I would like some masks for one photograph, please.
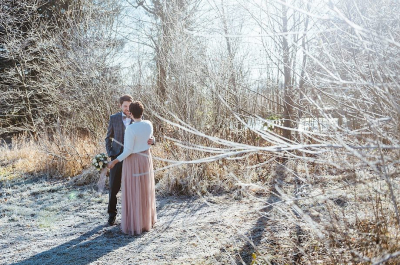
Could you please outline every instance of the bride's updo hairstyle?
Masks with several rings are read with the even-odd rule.
[[[143,105],[140,101],[134,101],[136,102],[132,102],[129,107],[129,111],[130,111],[134,118],[138,119],[141,118],[144,110],[144,106]]]

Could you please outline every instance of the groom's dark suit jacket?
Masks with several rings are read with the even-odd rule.
[[[124,133],[126,128],[123,122],[122,117],[122,112],[119,112],[115,114],[110,116],[109,124],[106,137],[105,140],[106,146],[106,150],[109,157],[113,157],[114,158],[121,154],[123,151],[123,147],[118,143],[124,144]],[[113,137],[116,141],[120,142],[119,143],[112,141]],[[146,119],[144,115],[142,115],[142,119]],[[153,145],[155,144],[155,140],[153,137]],[[131,120],[130,124],[134,121],[132,120]]]
[[[122,153],[123,151],[123,146],[122,146],[116,142],[112,141],[112,138],[121,143],[124,144],[124,135],[125,129],[126,129],[122,119],[122,112],[120,112],[110,116],[109,124],[106,137],[105,139],[106,145],[106,150],[109,157],[115,157]],[[131,124],[132,122],[134,120],[131,120]]]

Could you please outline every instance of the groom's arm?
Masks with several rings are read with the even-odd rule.
[[[108,156],[110,156],[112,147],[112,139],[114,136],[114,129],[112,125],[111,117],[110,115],[109,123],[105,140],[106,148],[106,149]]]
[[[147,143],[150,145],[155,145],[155,141],[156,143],[154,136],[151,138],[149,138]]]

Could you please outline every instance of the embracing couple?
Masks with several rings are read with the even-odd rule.
[[[138,235],[145,231],[149,231],[157,220],[156,212],[154,176],[152,158],[150,152],[150,145],[154,144],[153,131],[152,122],[143,119],[143,113],[144,109],[143,104],[139,101],[133,101],[132,97],[128,95],[124,95],[119,100],[121,112],[115,114],[110,116],[109,124],[105,140],[107,153],[112,160],[108,165],[110,172],[109,185],[108,224],[114,225],[117,213],[117,194],[121,188],[122,193],[121,200],[121,229],[123,233],[134,235]]]

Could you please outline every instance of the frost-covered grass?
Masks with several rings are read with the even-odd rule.
[[[65,179],[51,180],[35,177],[22,177],[12,180],[1,180],[0,245],[5,246],[0,251],[0,259],[5,264],[17,262],[21,264],[66,264],[70,263],[81,264],[230,264],[234,263],[257,264],[356,264],[372,264],[386,258],[388,254],[396,254],[400,249],[400,236],[386,182],[366,168],[355,171],[336,171],[332,168],[320,166],[316,175],[312,171],[315,166],[309,165],[308,176],[302,163],[293,163],[284,183],[278,188],[259,184],[247,185],[237,182],[241,192],[241,197],[236,192],[221,196],[189,197],[157,196],[158,222],[153,230],[138,237],[133,237],[122,234],[118,226],[110,227],[106,225],[106,211],[108,198],[106,193],[99,195],[94,184],[76,186],[74,181]],[[398,264],[398,257],[391,257],[386,264]],[[393,179],[395,192],[399,192],[398,177]],[[293,177],[294,170],[304,182]]]
[[[269,199],[270,203],[262,212],[264,218],[258,221],[263,222],[266,228],[252,249],[256,250],[256,264],[287,264],[291,263],[300,264],[400,264],[400,234],[393,202],[387,181],[370,168],[366,167],[358,167],[353,170],[339,170],[327,165],[319,165],[317,171],[310,163],[307,175],[303,164],[290,166],[281,178],[282,182],[271,195],[275,199]],[[400,176],[394,173],[390,179],[395,195],[398,206],[400,202],[398,197]]]
[[[16,180],[1,181],[0,244],[0,264],[165,264],[229,264],[239,259],[241,248],[246,242],[246,235],[253,226],[259,215],[259,211],[263,206],[263,200],[244,198],[238,201],[226,196],[213,196],[200,198],[182,197],[157,197],[158,222],[152,231],[134,237],[122,234],[118,226],[106,226],[108,197],[106,193],[98,195],[94,185],[74,186],[66,180],[49,181],[44,178],[22,177]],[[116,219],[118,225],[120,216]]]

